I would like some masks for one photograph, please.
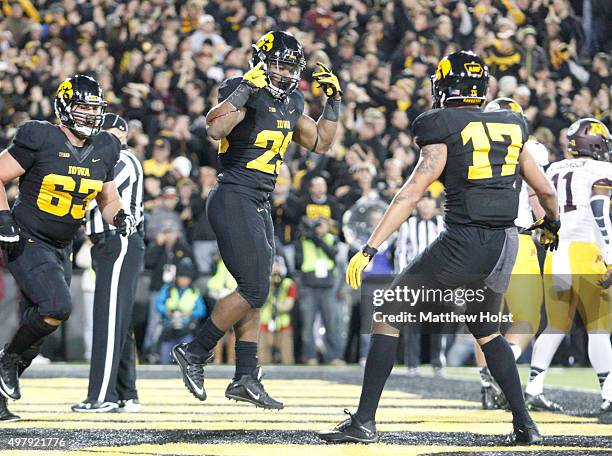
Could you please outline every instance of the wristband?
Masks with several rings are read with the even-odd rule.
[[[336,100],[332,98],[328,98],[326,103],[321,118],[334,122],[337,122],[339,119],[341,103],[341,100]]]
[[[245,106],[252,93],[250,86],[245,82],[241,82],[235,90],[228,96],[226,100],[232,104],[235,108],[240,108]]]
[[[361,250],[364,255],[369,257],[372,258],[378,253],[378,250],[366,244],[366,245],[363,246]]]

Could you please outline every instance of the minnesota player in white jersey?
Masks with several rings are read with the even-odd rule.
[[[536,220],[544,216],[544,211],[540,205],[534,192],[523,179],[519,179],[521,187],[518,212],[515,224],[519,230],[519,246],[516,260],[512,273],[508,289],[504,296],[504,300],[509,312],[513,317],[513,323],[504,335],[512,349],[516,361],[517,361],[539,327],[541,307],[543,300],[543,290],[541,273],[535,243],[528,229]],[[507,402],[501,390],[490,373],[480,348],[476,345],[475,350],[477,363],[481,370],[481,400],[483,409],[506,408]],[[530,138],[523,147],[523,151],[531,154],[542,168],[548,164],[548,151],[544,145]],[[486,112],[507,109],[524,115],[521,106],[512,98],[498,98],[488,103],[484,110]]]
[[[602,399],[601,412],[612,412],[612,348],[610,337],[612,307],[608,289],[612,262],[610,208],[610,191],[612,187],[612,146],[609,130],[597,119],[588,118],[577,121],[569,127],[567,134],[569,143],[568,150],[574,157],[554,163],[547,169],[547,174],[557,188],[561,219],[559,250],[548,253],[544,268],[544,291],[548,326],[536,341],[532,358],[530,379],[526,388],[526,403],[533,409],[561,411],[563,407],[543,396],[544,376],[559,345],[571,327],[576,310],[580,313],[588,334],[588,352],[590,361],[600,380]]]

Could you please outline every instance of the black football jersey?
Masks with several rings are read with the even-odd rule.
[[[235,184],[268,192],[272,191],[286,150],[291,141],[294,128],[304,109],[304,98],[301,91],[295,90],[283,101],[276,99],[265,88],[250,97],[246,105],[247,110],[244,120],[235,127],[227,137],[221,140],[219,148],[221,168],[218,178],[220,183]],[[234,91],[241,81],[240,76],[223,81],[219,90],[219,102],[223,101]]]
[[[415,121],[412,127],[416,142],[421,148],[430,144],[447,144],[447,162],[440,179],[446,188],[445,219],[446,224],[472,225],[493,228],[503,228],[512,226],[517,215],[520,186],[516,184],[519,171],[518,160],[523,144],[528,139],[528,131],[526,121],[521,115],[509,110],[485,112],[479,109],[451,108],[430,110],[420,115]]]
[[[102,189],[104,183],[114,179],[113,169],[119,157],[120,151],[120,143],[117,138],[106,132],[102,132],[86,141],[83,147],[74,147],[59,127],[48,122],[28,121],[20,126],[8,151],[26,172],[19,179],[19,196],[13,207],[13,216],[20,229],[29,235],[57,247],[65,247],[70,243],[79,227],[82,223],[90,203]]]

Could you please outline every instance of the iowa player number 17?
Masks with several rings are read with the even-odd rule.
[[[473,164],[468,167],[468,179],[472,180],[493,178],[493,165],[501,165],[501,176],[506,176],[515,174],[520,150],[522,145],[522,133],[521,128],[518,124],[504,123],[495,123],[471,122],[462,130],[461,134],[463,145],[468,144],[471,140],[473,149]],[[503,164],[498,158],[500,156],[495,153],[500,151],[500,147],[494,147],[494,153],[493,161],[490,157],[491,143],[505,143],[508,136],[510,139],[510,143],[507,147]]]

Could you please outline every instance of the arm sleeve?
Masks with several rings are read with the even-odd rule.
[[[612,264],[612,251],[611,247],[612,225],[610,217],[610,197],[606,195],[596,195],[590,198],[590,204],[593,215],[599,230],[600,235],[599,240],[600,248],[604,256],[604,260],[608,266]]]
[[[46,134],[43,124],[33,121],[23,123],[18,129],[12,143],[8,148],[8,151],[11,155],[20,165],[25,170],[29,169],[34,164],[35,156],[45,139]]]
[[[238,86],[242,80],[239,76],[234,78],[226,79],[219,85],[218,102],[220,103],[229,97],[229,96]]]
[[[444,120],[444,111],[438,109],[434,109],[421,114],[414,122],[412,128],[414,139],[418,146],[422,148],[427,145],[434,144],[443,144],[450,134],[448,127],[448,119]]]

